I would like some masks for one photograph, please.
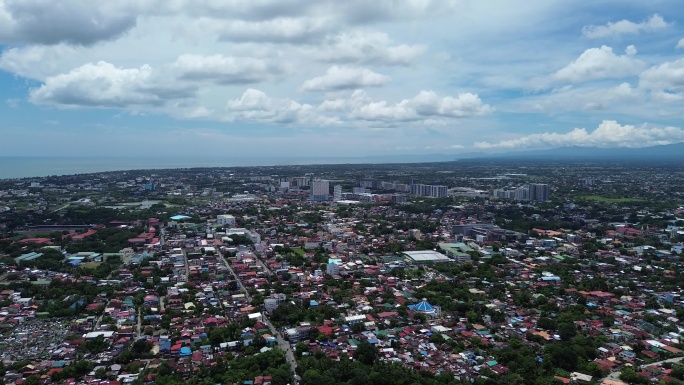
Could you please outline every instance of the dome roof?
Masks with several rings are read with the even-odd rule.
[[[418,311],[426,313],[430,313],[434,311],[434,306],[428,303],[426,299],[425,298],[413,308],[417,311]]]

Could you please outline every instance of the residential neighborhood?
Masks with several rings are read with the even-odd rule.
[[[0,314],[2,369],[5,384],[233,384],[403,383],[486,384],[616,384],[681,383],[684,379],[683,351],[684,313],[682,254],[684,247],[684,214],[681,175],[659,165],[629,166],[567,165],[564,171],[545,163],[516,166],[496,163],[359,166],[331,166],[133,171],[0,181],[0,255],[1,259]]]

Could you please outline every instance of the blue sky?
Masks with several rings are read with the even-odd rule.
[[[74,0],[0,0],[0,155],[146,155],[313,156],[349,156],[504,151],[568,146],[634,147],[684,142],[684,15],[676,1],[643,2],[608,1],[574,2],[550,0],[507,1],[437,0],[318,1],[300,0],[121,0],[113,2]]]

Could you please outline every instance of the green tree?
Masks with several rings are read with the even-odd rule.
[[[364,341],[358,345],[354,354],[355,359],[362,363],[367,365],[371,365],[375,363],[379,357],[379,353],[377,348],[373,345],[369,343]]]
[[[622,380],[631,384],[647,384],[651,382],[648,378],[641,376],[636,373],[634,369],[630,368],[624,368],[620,373],[619,378]]]
[[[586,369],[589,374],[593,376],[598,378],[603,376],[603,372],[599,364],[595,362],[591,362],[587,364],[587,368]]]
[[[570,322],[565,322],[558,324],[558,333],[562,341],[568,341],[575,337],[577,333],[577,330],[575,324]]]
[[[540,317],[537,324],[537,327],[542,329],[549,330],[555,330],[556,326],[556,322],[553,320],[547,317]]]

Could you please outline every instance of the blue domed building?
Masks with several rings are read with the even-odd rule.
[[[409,310],[422,313],[430,316],[435,317],[439,316],[441,312],[441,308],[438,306],[434,306],[429,303],[426,298],[423,298],[422,301],[417,304],[408,306]]]

